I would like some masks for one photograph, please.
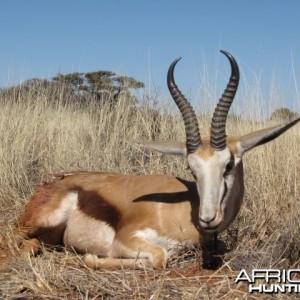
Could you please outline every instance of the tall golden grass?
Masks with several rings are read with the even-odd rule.
[[[135,141],[156,139],[161,140],[184,140],[184,127],[179,114],[172,111],[170,102],[154,108],[150,99],[143,101],[138,109],[134,109],[126,104],[126,99],[120,100],[116,107],[98,103],[90,98],[80,101],[64,91],[63,86],[53,93],[53,87],[36,87],[28,89],[18,89],[0,93],[0,222],[2,234],[1,247],[19,258],[3,265],[0,277],[0,297],[9,299],[14,296],[37,297],[91,299],[160,299],[169,295],[172,299],[214,299],[220,296],[233,297],[246,296],[246,291],[235,286],[233,274],[243,268],[299,268],[300,250],[300,124],[296,126],[276,140],[258,148],[244,156],[246,190],[242,209],[231,230],[222,234],[221,238],[232,250],[223,257],[224,263],[220,270],[210,274],[211,282],[207,280],[206,272],[189,275],[180,272],[193,265],[197,259],[173,263],[165,272],[135,271],[123,271],[115,272],[86,270],[77,255],[67,252],[60,253],[44,251],[44,255],[36,258],[19,257],[11,232],[14,222],[34,189],[49,178],[49,174],[80,170],[97,171],[101,170],[135,174],[166,173],[189,179],[193,179],[186,169],[186,161],[182,158],[144,152],[135,145]],[[256,121],[257,107],[249,105],[248,111],[253,110],[253,120],[228,119],[227,130],[228,134],[239,135],[270,125]],[[207,133],[210,125],[210,115],[204,114],[199,118],[202,134]]]

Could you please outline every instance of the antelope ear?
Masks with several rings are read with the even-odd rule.
[[[169,141],[147,141],[143,142],[137,142],[136,144],[146,149],[159,152],[161,153],[175,155],[187,156],[187,152],[185,143],[183,142]]]
[[[300,117],[290,122],[269,128],[265,129],[264,129],[250,133],[239,138],[239,151],[241,155],[255,147],[266,143],[278,137],[282,134],[287,130],[296,124],[300,121]]]

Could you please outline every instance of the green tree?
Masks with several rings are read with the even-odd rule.
[[[271,114],[269,120],[278,120],[278,119],[286,121],[290,121],[294,119],[299,116],[299,114],[290,110],[291,109],[285,108],[277,108],[279,109],[275,109]]]
[[[80,86],[82,83],[83,85],[84,79],[82,78],[83,74],[84,73],[76,73],[78,72],[73,73],[64,75],[63,74],[59,74],[51,79],[53,79],[53,81],[66,83],[71,85],[75,87]]]
[[[123,76],[118,76],[114,73],[109,71],[97,71],[95,72],[83,73],[59,74],[53,78],[53,81],[66,83],[70,85],[75,92],[87,93],[94,96],[101,101],[109,101],[110,104],[116,104],[122,96],[124,98],[131,104],[135,104],[137,100],[133,93],[133,90],[144,87],[144,83],[138,81],[131,77]]]

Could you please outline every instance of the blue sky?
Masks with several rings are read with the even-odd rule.
[[[100,70],[108,70],[133,77],[145,83],[148,92],[158,88],[162,98],[168,97],[166,86],[166,73],[171,62],[179,56],[183,57],[176,69],[176,80],[182,91],[194,101],[200,101],[201,91],[205,74],[218,93],[224,89],[229,72],[229,65],[225,57],[221,56],[218,50],[223,49],[232,53],[239,63],[244,84],[251,87],[257,79],[261,83],[263,95],[269,96],[272,82],[276,82],[284,105],[299,111],[300,101],[297,93],[300,85],[300,0],[254,0],[248,1],[230,0],[224,1],[180,0],[106,0],[67,1],[57,0],[46,1],[38,0],[11,0],[2,2],[0,6],[0,34],[1,38],[0,63],[0,86],[6,86],[32,77],[50,78],[58,73],[85,72]]]

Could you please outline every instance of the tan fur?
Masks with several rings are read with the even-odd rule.
[[[213,156],[214,152],[214,151],[210,145],[206,143],[204,143],[202,148],[201,146],[201,148],[196,151],[198,152],[196,152],[199,156],[200,157],[205,160],[207,160]]]
[[[203,146],[199,149],[197,151],[198,155],[202,157],[202,159],[206,160],[210,158],[214,154],[215,150],[211,147],[210,142],[210,137],[206,135],[202,137]],[[228,136],[227,139],[227,146],[233,154],[235,156],[239,155],[238,154],[238,151],[237,144],[241,138],[242,137],[232,136]]]
[[[103,244],[101,240],[92,242],[92,247],[85,249],[84,245],[78,245],[74,242],[67,245],[80,252],[90,252],[103,256],[107,256],[111,258],[107,263],[116,257],[118,267],[126,263],[118,258],[125,258],[136,257],[140,253],[145,253],[145,257],[149,258],[153,267],[158,268],[166,265],[167,257],[165,249],[151,244],[145,240],[134,236],[136,231],[147,228],[152,228],[160,234],[171,238],[180,243],[187,243],[198,244],[200,238],[199,233],[192,218],[196,219],[197,211],[192,207],[194,199],[197,195],[194,183],[177,179],[171,176],[163,175],[139,176],[90,172],[82,174],[73,174],[69,176],[62,176],[60,180],[45,184],[38,189],[31,198],[23,214],[19,217],[15,234],[23,237],[38,238],[47,245],[55,246],[63,244],[63,235],[75,212],[69,216],[65,224],[58,227],[52,228],[50,223],[46,228],[44,220],[48,218],[52,211],[58,208],[61,200],[70,192],[76,191],[78,195],[78,211],[82,216],[77,217],[77,223],[71,231],[74,236],[80,227],[81,236],[85,234],[83,229],[89,227],[86,223],[87,218],[94,222],[88,229],[92,234],[103,221],[115,230],[115,238],[112,245]],[[30,242],[26,241],[26,251],[37,251],[36,243],[30,250]],[[105,260],[101,260],[101,264],[95,263],[102,266]],[[162,216],[163,220],[158,221]],[[107,265],[108,269],[112,267]]]

